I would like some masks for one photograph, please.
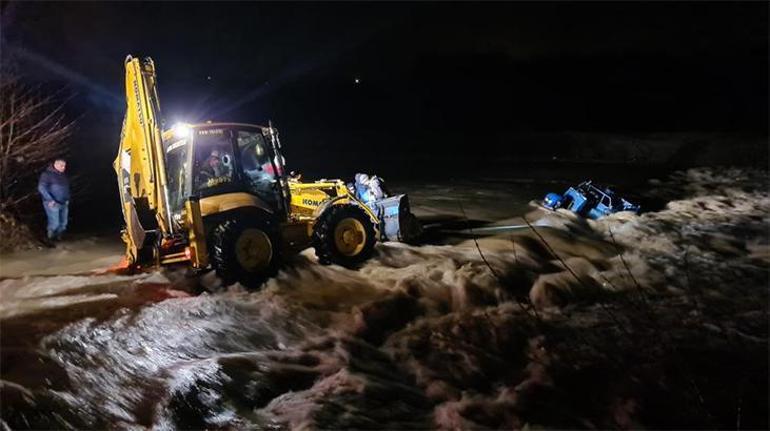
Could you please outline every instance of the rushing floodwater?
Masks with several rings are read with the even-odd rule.
[[[408,190],[414,210],[427,226],[426,245],[379,244],[374,258],[358,271],[317,264],[310,249],[295,258],[257,293],[235,286],[223,289],[212,274],[193,279],[180,269],[125,276],[99,272],[119,260],[122,248],[117,238],[82,239],[55,250],[35,251],[3,258],[0,297],[3,424],[11,428],[335,428],[518,428],[528,425],[562,428],[693,427],[766,427],[767,373],[768,192],[755,184],[767,181],[764,173],[693,171],[650,186],[649,198],[673,203],[641,216],[617,215],[600,222],[588,222],[563,213],[545,213],[528,204],[550,190],[561,190],[567,183],[509,180],[394,184],[394,188]],[[470,240],[465,228],[524,223],[524,214],[536,227]]]

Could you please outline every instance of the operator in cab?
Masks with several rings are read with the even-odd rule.
[[[213,148],[208,156],[201,165],[198,176],[198,181],[201,187],[210,187],[229,182],[233,179],[231,170],[232,164],[232,156],[223,151],[218,148]]]
[[[201,170],[201,174],[209,178],[214,178],[223,176],[228,174],[228,169],[223,163],[221,156],[221,152],[217,149],[212,149],[211,153],[204,162]]]

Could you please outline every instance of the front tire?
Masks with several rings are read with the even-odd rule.
[[[312,237],[312,244],[319,262],[326,265],[334,263],[349,268],[354,268],[372,256],[375,242],[375,226],[365,211],[356,205],[348,204],[333,205],[327,209],[320,215],[315,224]]]
[[[280,263],[278,223],[265,215],[243,215],[237,217],[224,220],[214,227],[209,239],[211,262],[216,272],[226,285],[238,282],[248,288],[258,288],[266,280],[276,273]]]

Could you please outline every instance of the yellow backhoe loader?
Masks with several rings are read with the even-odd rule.
[[[128,267],[135,268],[186,262],[197,270],[214,269],[226,284],[237,282],[253,288],[275,273],[283,258],[312,245],[321,263],[355,267],[372,255],[375,241],[379,239],[405,239],[398,221],[413,220],[405,194],[396,197],[387,205],[365,204],[340,180],[303,183],[287,175],[277,131],[271,126],[231,123],[179,124],[165,131],[161,130],[155,66],[150,58],[140,59],[129,56],[125,59],[127,108],[120,139],[120,148],[113,166],[117,174],[125,226],[123,233]]]

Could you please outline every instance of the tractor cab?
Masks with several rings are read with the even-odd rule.
[[[283,160],[274,141],[274,131],[260,126],[233,124],[205,124],[192,126],[181,124],[164,133],[164,148],[168,183],[169,205],[175,219],[179,219],[186,200],[193,195],[201,199],[205,218],[205,201],[212,201],[213,197],[235,193],[246,193],[257,198],[265,209],[283,219],[287,217],[285,193],[282,189],[281,175],[283,171]]]

